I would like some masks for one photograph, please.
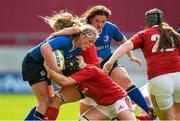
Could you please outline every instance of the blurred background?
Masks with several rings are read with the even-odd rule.
[[[6,104],[4,98],[9,98],[8,100],[14,99],[14,97],[12,98],[12,94],[16,94],[15,96],[16,97],[20,96],[18,94],[27,94],[31,95],[31,90],[28,84],[22,81],[21,70],[21,66],[22,60],[28,50],[37,44],[45,39],[53,31],[39,16],[51,16],[55,10],[56,11],[65,10],[69,11],[75,15],[80,15],[86,10],[90,7],[96,5],[104,5],[109,8],[112,12],[112,16],[110,16],[109,20],[117,25],[127,38],[129,38],[135,33],[144,28],[144,13],[148,10],[156,7],[160,9],[164,12],[165,17],[165,21],[169,23],[175,29],[180,28],[180,1],[178,0],[118,0],[54,0],[1,0],[0,3],[0,68],[0,120],[7,119],[16,119],[15,117],[11,117],[3,116],[9,111],[5,112],[5,108],[1,108]],[[138,50],[133,52],[137,57],[143,59],[143,64],[141,67],[129,61],[127,57],[125,57],[120,60],[120,64],[126,67],[131,77],[134,81],[137,86],[140,87],[145,84],[147,80],[146,73],[146,65],[142,54],[140,50]],[[113,45],[114,50],[117,46],[115,42]],[[9,95],[10,98],[2,96]],[[27,109],[30,109],[28,106]]]

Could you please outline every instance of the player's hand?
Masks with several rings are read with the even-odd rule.
[[[110,72],[113,66],[113,63],[112,63],[108,61],[104,64],[103,69],[103,71],[107,74]]]
[[[135,57],[131,57],[133,58],[130,58],[130,61],[134,62],[138,64],[140,67],[142,65],[142,61],[139,59]]]

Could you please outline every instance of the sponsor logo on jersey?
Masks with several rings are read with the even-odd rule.
[[[88,88],[85,88],[80,92],[85,95],[88,91]]]
[[[108,35],[104,36],[103,42],[104,41],[105,42],[109,41],[109,36]]]
[[[110,47],[109,45],[104,45],[106,46],[98,46],[96,47],[97,51],[102,50],[104,50]]]
[[[40,75],[43,76],[47,75],[46,74],[46,73],[43,69],[41,72],[40,70]]]

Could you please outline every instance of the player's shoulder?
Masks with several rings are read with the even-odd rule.
[[[65,46],[71,45],[72,41],[72,39],[68,36],[62,35],[64,36],[58,36],[54,38],[54,41],[58,43],[62,43],[64,47]]]
[[[119,32],[119,27],[113,23],[112,23],[108,21],[107,20],[103,28],[103,31],[107,31],[111,33],[113,33],[116,32],[114,33]]]
[[[57,39],[68,40],[72,40],[71,39],[70,37],[65,35],[60,35],[62,36],[58,36],[53,39]]]
[[[118,26],[113,23],[109,21],[106,21],[105,26],[110,27],[116,27]]]
[[[138,33],[142,35],[147,34],[145,35],[149,34],[153,34],[161,32],[160,31],[158,26],[154,26],[154,27],[147,28],[138,32]]]

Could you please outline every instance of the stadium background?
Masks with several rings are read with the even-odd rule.
[[[165,16],[165,21],[172,25],[176,29],[180,27],[180,14],[178,14],[180,11],[180,1],[178,0],[136,0],[73,0],[75,1],[67,0],[1,0],[0,3],[0,70],[0,120],[22,120],[25,115],[32,106],[36,103],[35,98],[31,94],[31,90],[28,84],[22,81],[21,72],[21,67],[22,59],[28,50],[32,47],[40,42],[46,37],[53,31],[39,16],[52,16],[53,11],[66,10],[71,12],[76,15],[80,15],[91,6],[101,4],[107,6],[112,12],[112,16],[108,19],[118,25],[121,31],[125,34],[127,38],[131,37],[134,33],[144,28],[144,13],[148,10],[155,7],[159,8],[164,12]],[[143,60],[143,64],[141,67],[128,61],[127,57],[122,58],[120,61],[121,64],[125,66],[129,73],[132,78],[138,87],[140,87],[146,83],[146,68],[144,59],[141,53],[142,52],[138,50],[133,52],[135,55]],[[77,118],[78,110],[78,102],[63,109],[62,114],[63,119],[71,120],[74,119],[72,115],[74,114]],[[76,110],[72,111],[73,106],[75,106]],[[117,43],[114,43],[114,48],[116,48]],[[75,114],[72,112],[76,112]]]

